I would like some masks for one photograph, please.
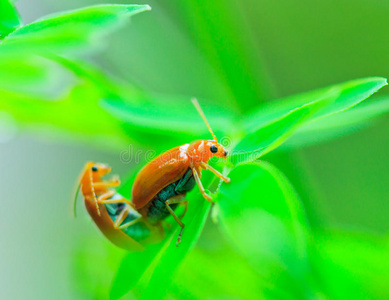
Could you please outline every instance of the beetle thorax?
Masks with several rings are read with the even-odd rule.
[[[210,158],[208,154],[205,150],[205,141],[203,140],[199,140],[201,141],[196,141],[191,143],[188,148],[187,150],[187,154],[193,166],[198,166],[202,162],[207,162]]]
[[[193,166],[199,166],[201,162],[207,163],[213,156],[220,157],[225,157],[227,153],[222,145],[218,144],[215,140],[199,140],[198,141],[192,142],[189,146],[187,150],[187,154]]]

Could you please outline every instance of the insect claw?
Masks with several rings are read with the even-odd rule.
[[[181,242],[181,239],[183,231],[183,227],[182,227],[178,236],[176,243],[176,247],[178,247]]]
[[[120,185],[121,182],[119,177],[116,175],[112,177],[112,181],[117,184]]]
[[[213,203],[213,198],[208,194],[204,192],[203,195],[204,198],[208,201],[212,203]]]

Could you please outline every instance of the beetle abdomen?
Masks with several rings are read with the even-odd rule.
[[[130,237],[139,242],[144,241],[142,240],[148,239],[151,233],[150,231],[146,226],[144,222],[140,222],[132,225],[121,230]],[[115,222],[117,218],[124,209],[128,208],[128,204],[123,202],[115,203],[105,204],[108,213],[113,222]],[[120,225],[124,225],[129,222],[142,217],[136,210],[130,208],[129,214],[123,221]],[[124,197],[117,193],[108,200],[122,199]]]
[[[160,191],[153,199],[150,203],[152,203],[147,208],[147,216],[151,222],[156,222],[164,219],[170,215],[170,214],[166,206],[166,201],[174,196],[183,195],[192,190],[195,184],[195,179],[194,179],[192,170],[189,167],[188,169],[182,178],[177,181],[170,184]],[[177,206],[177,204],[171,204],[170,206],[174,211]]]

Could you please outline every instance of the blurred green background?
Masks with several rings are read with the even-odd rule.
[[[83,54],[83,58],[97,65],[107,73],[127,83],[154,93],[181,95],[188,98],[193,95],[227,107],[239,107],[241,115],[259,104],[278,98],[361,77],[378,76],[388,77],[389,58],[387,29],[389,25],[389,3],[385,1],[300,1],[219,1],[160,1],[138,1],[152,6],[152,11],[131,18],[131,22],[106,38],[103,51]],[[109,149],[109,138],[90,144],[81,136],[76,141],[67,135],[51,131],[51,127],[41,126],[15,132],[17,128],[3,128],[0,160],[3,209],[0,214],[1,226],[1,296],[5,299],[104,299],[105,290],[120,261],[120,257],[110,257],[111,249],[84,212],[75,221],[71,216],[70,203],[74,186],[83,164],[90,160],[110,163],[115,173],[123,177],[136,166],[120,162],[120,148]],[[389,289],[384,285],[388,253],[385,239],[389,222],[389,200],[388,117],[384,116],[368,126],[355,127],[352,134],[341,134],[335,139],[298,149],[280,148],[263,158],[282,170],[301,198],[312,230],[318,237],[314,243],[320,249],[320,242],[328,239],[335,244],[332,254],[323,254],[324,259],[333,262],[332,255],[344,258],[344,269],[325,264],[329,268],[322,272],[340,280],[351,278],[352,284],[334,288],[335,282],[325,282],[316,294],[303,293],[309,299],[331,298],[346,299],[352,289],[354,298],[389,298]],[[250,299],[267,298],[298,299],[299,293],[266,294],[258,283],[258,276],[251,268],[250,263],[227,244],[219,230],[212,222],[208,222],[196,248],[185,261],[171,287],[170,294],[174,298]],[[48,14],[112,1],[89,1],[20,0],[15,4],[26,24]],[[176,146],[178,141],[171,139],[162,148],[155,144],[157,152]],[[150,143],[137,144],[138,149],[151,149],[153,137],[150,133]],[[61,78],[52,91],[57,91],[67,83]],[[382,271],[376,279],[369,273],[369,269]],[[385,97],[389,92],[385,87],[378,96]],[[356,272],[351,268],[357,261],[361,264]],[[355,260],[348,259],[351,252],[357,253]],[[326,236],[329,229],[340,233]],[[353,289],[354,280],[361,291]],[[253,227],[246,230],[255,232],[260,229]],[[337,291],[326,295],[325,290]]]

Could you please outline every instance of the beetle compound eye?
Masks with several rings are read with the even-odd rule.
[[[211,145],[210,150],[212,153],[217,153],[218,152],[218,148],[216,146],[212,146]]]
[[[94,166],[91,168],[93,172],[97,172],[98,170],[97,166]]]

